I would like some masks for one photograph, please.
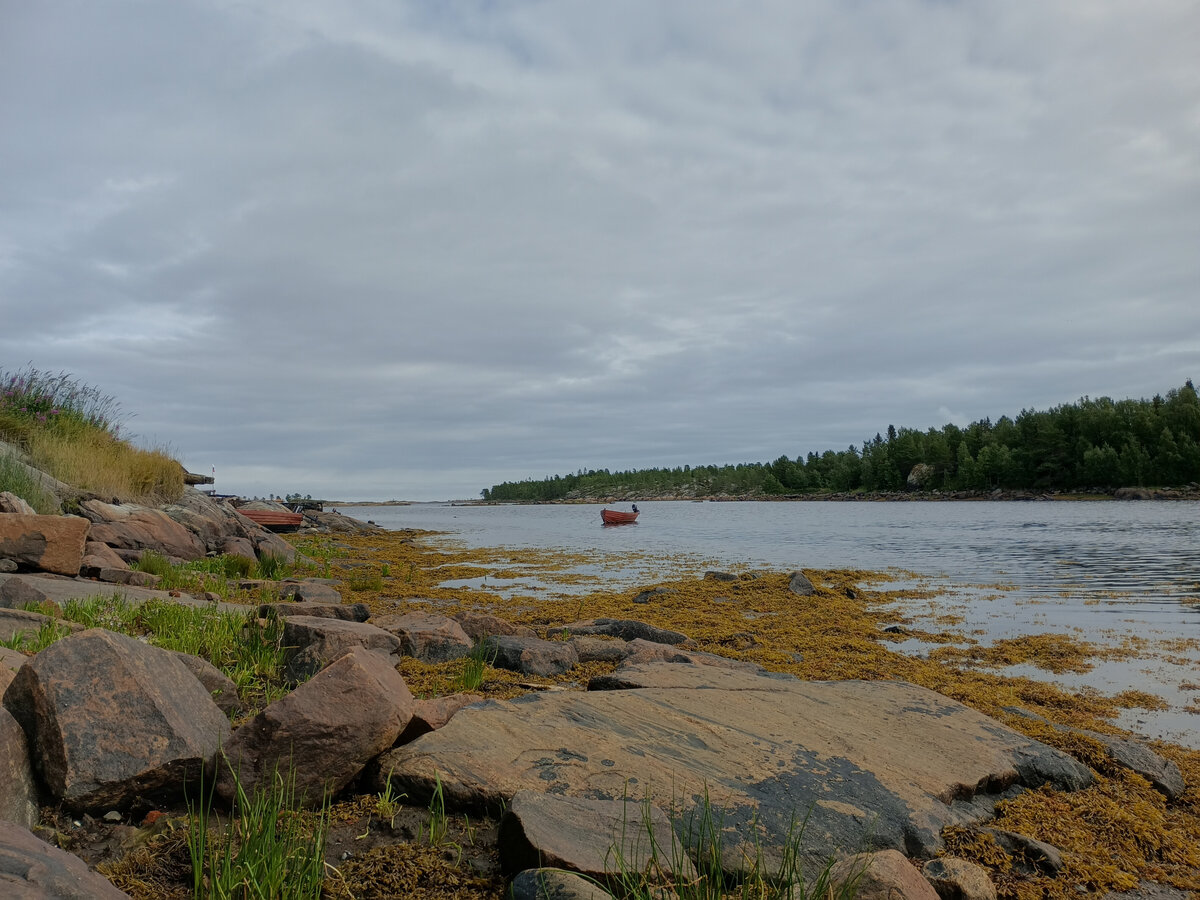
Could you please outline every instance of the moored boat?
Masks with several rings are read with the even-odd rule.
[[[601,515],[603,523],[608,525],[625,524],[631,524],[635,523],[639,513],[605,509],[601,509]]]
[[[284,512],[279,512],[271,510],[241,508],[238,512],[260,525],[273,531],[294,530],[302,524],[304,517],[302,513]]]

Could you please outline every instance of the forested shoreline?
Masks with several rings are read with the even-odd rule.
[[[772,462],[654,468],[613,472],[605,469],[497,484],[480,492],[483,500],[497,502],[538,502],[615,497],[771,497],[893,493],[1070,492],[1110,493],[1124,487],[1177,488],[1200,482],[1200,398],[1190,379],[1182,386],[1147,400],[1088,398],[1046,410],[1023,410],[1015,417],[986,418],[961,428],[951,424],[925,431],[892,425],[857,445],[790,457],[783,455]]]

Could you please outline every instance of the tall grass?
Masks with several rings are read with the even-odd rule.
[[[189,803],[188,846],[193,868],[193,897],[201,900],[319,900],[325,875],[324,849],[329,820],[329,799],[327,795],[315,821],[302,811],[300,799],[296,794],[294,769],[284,773],[277,770],[272,777],[261,779],[251,794],[247,794],[235,772],[236,793],[228,823],[220,823],[211,813],[212,791],[201,782],[199,798]]]
[[[0,492],[7,491],[12,493],[29,503],[37,513],[49,515],[61,512],[59,501],[52,492],[47,489],[39,478],[17,460],[6,454],[0,452]]]
[[[60,371],[57,375],[30,367],[14,372],[0,371],[0,438],[23,448],[33,464],[59,480],[83,490],[129,502],[154,504],[178,499],[184,487],[182,466],[163,449],[146,450],[135,447],[120,437],[120,407],[112,397]]]

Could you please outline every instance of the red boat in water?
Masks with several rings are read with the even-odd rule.
[[[601,515],[603,523],[607,525],[630,524],[636,523],[639,512],[629,512],[606,509],[601,509]]]

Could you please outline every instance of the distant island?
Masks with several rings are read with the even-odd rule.
[[[656,468],[611,472],[605,469],[497,484],[480,492],[484,502],[541,502],[619,499],[822,498],[904,494],[908,496],[1070,494],[1148,496],[1147,487],[1167,489],[1170,496],[1200,496],[1200,398],[1190,379],[1182,386],[1148,400],[1088,398],[1046,410],[1023,410],[1015,417],[986,418],[961,428],[951,424],[924,431],[891,425],[857,446],[788,458],[785,454],[772,462]]]

